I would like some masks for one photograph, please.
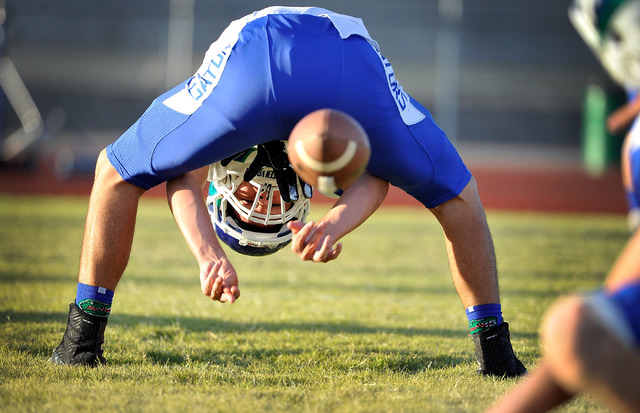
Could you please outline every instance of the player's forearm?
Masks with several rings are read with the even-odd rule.
[[[617,133],[621,131],[632,123],[638,115],[639,108],[638,103],[626,105],[620,108],[609,115],[606,121],[607,127],[610,133]]]
[[[615,290],[631,282],[640,280],[640,231],[637,231],[630,239],[611,270],[605,284],[605,288],[611,291]]]
[[[179,228],[192,253],[200,265],[204,262],[213,260],[216,261],[227,256],[220,245],[214,232],[210,218],[203,200],[193,199],[195,200],[182,200],[177,203],[182,205],[180,209],[185,213],[181,217],[176,219]]]
[[[216,237],[206,206],[202,190],[205,176],[202,171],[195,171],[177,178],[167,183],[167,198],[176,223],[196,260],[201,264],[206,261],[217,260],[226,256]]]
[[[326,233],[332,236],[336,242],[345,235],[349,233],[360,225],[378,209],[384,200],[388,192],[389,183],[366,172],[347,189],[330,210],[320,221],[326,222],[327,226]]]

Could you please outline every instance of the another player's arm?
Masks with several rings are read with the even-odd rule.
[[[348,187],[326,215],[317,222],[310,221],[306,225],[299,222],[291,222],[289,226],[295,234],[292,243],[292,249],[302,260],[312,260],[318,262],[326,262],[337,258],[341,251],[341,244],[336,245],[337,241],[360,225],[376,211],[382,203],[387,195],[389,186],[388,182],[376,177],[365,171],[355,182]]]
[[[206,182],[208,166],[182,175],[167,182],[167,199],[175,220],[183,236],[200,267],[200,278],[203,294],[209,296],[214,300],[233,302],[240,294],[237,275],[235,270],[229,261],[216,236],[206,206],[202,188]]]
[[[605,282],[605,288],[609,291],[614,291],[632,282],[637,282],[640,278],[640,231],[636,231],[634,235],[629,240],[613,266]]]
[[[607,117],[606,124],[608,131],[614,134],[619,132],[630,125],[637,117],[640,112],[640,93],[635,98],[615,110]]]

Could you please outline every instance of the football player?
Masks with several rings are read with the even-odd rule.
[[[562,404],[583,392],[592,394],[608,407],[619,412],[640,412],[640,395],[637,384],[640,380],[640,231],[638,231],[638,194],[637,185],[640,181],[640,133],[636,117],[640,109],[640,102],[636,97],[640,82],[640,0],[575,0],[569,10],[570,19],[580,34],[595,53],[614,80],[627,89],[630,97],[628,105],[613,113],[608,120],[608,127],[614,130],[633,122],[623,149],[623,180],[630,205],[629,222],[634,233],[611,270],[601,291],[590,294],[573,295],[560,299],[547,313],[542,323],[541,338],[544,355],[540,364],[531,375],[489,409],[490,413],[546,412]]]
[[[637,388],[640,381],[640,231],[636,231],[612,268],[602,291],[590,294],[574,295],[561,299],[548,311],[543,323],[541,332],[544,355],[540,365],[524,380],[509,393],[487,411],[493,413],[532,413],[549,411],[583,392],[592,394],[613,411],[624,412],[640,412],[640,393]]]
[[[325,262],[337,258],[341,250],[339,239],[362,223],[381,205],[390,184],[398,186],[431,210],[444,230],[453,281],[467,314],[481,374],[512,377],[524,374],[526,369],[513,353],[507,322],[503,322],[493,244],[474,178],[428,110],[411,97],[397,81],[392,67],[360,19],[313,7],[269,7],[234,21],[209,48],[199,69],[191,78],[157,98],[134,125],[99,155],[83,240],[76,300],[70,304],[68,328],[51,359],[58,364],[103,364],[102,343],[114,292],[129,258],[139,197],[148,189],[166,181],[168,199],[175,219],[200,266],[202,292],[214,300],[233,303],[240,295],[238,276],[215,235],[239,252],[275,250],[291,236],[291,249],[303,260]],[[363,126],[371,143],[371,157],[366,172],[343,192],[332,209],[320,221],[303,223],[306,208],[293,201],[304,202],[304,186],[288,185],[301,193],[292,197],[287,188],[277,187],[277,176],[291,172],[269,156],[271,143],[286,140],[296,123],[307,114],[320,108],[333,108],[349,114]],[[212,169],[210,176],[214,186],[209,202],[213,220],[213,228],[200,190],[209,165],[231,158],[231,162]],[[242,162],[243,150],[256,147],[257,167],[241,179],[232,162]]]
[[[628,222],[631,231],[635,232],[640,225],[640,126],[637,118],[640,111],[640,97],[638,93],[640,86],[640,2],[633,0],[575,0],[569,10],[569,17],[577,31],[616,83],[627,91],[628,103],[610,114],[607,120],[607,127],[610,132],[616,133],[628,130],[623,146],[621,159],[622,169],[622,179],[629,209]]]

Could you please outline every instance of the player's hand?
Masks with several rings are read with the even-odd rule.
[[[209,261],[202,263],[200,270],[200,276],[201,288],[204,295],[208,296],[215,301],[234,303],[240,295],[240,290],[238,284],[238,279],[236,271],[227,259],[221,259],[215,262]]]
[[[287,224],[288,228],[292,231],[293,235],[291,246],[293,252],[297,254],[303,261],[328,262],[337,258],[341,252],[343,244],[339,243],[334,246],[335,240],[329,235],[325,234],[326,226],[324,222],[317,224],[312,221],[305,223],[298,221],[292,221]]]

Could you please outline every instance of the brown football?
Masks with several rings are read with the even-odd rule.
[[[296,125],[289,136],[287,149],[290,162],[294,170],[304,181],[320,190],[323,194],[328,195],[335,193],[338,189],[345,189],[360,176],[365,169],[370,157],[370,146],[368,136],[360,124],[351,116],[343,112],[332,109],[320,109],[309,114],[302,118]]]

